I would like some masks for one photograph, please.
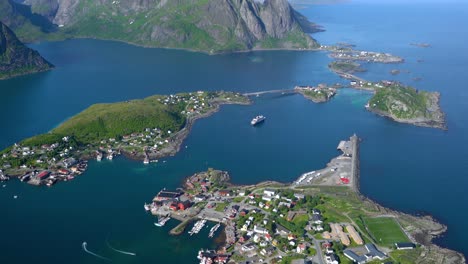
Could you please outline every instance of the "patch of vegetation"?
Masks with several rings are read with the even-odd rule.
[[[403,264],[409,264],[416,263],[416,262],[421,254],[422,251],[421,248],[414,248],[416,249],[406,250],[397,250],[393,251],[390,253],[390,257],[395,260],[396,263]]]
[[[365,69],[361,68],[359,63],[348,61],[333,61],[335,62],[331,62],[328,67],[333,70],[346,73],[365,72]]]
[[[388,87],[377,88],[375,94],[369,102],[369,106],[373,109],[387,113],[399,119],[409,119],[421,117],[431,118],[432,117],[431,113],[427,110],[430,106],[430,98],[429,100],[430,93],[425,91],[420,91],[411,87],[407,87],[399,85],[393,85]]]
[[[373,218],[365,217],[363,219],[365,224],[377,243],[380,245],[388,247],[393,247],[394,243],[401,242],[409,242],[408,238],[402,230],[394,218],[386,217],[377,217]]]

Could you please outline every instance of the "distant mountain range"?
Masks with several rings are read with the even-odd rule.
[[[12,31],[4,24],[0,22],[0,79],[4,79],[16,76],[32,73],[44,71],[51,69],[54,66],[40,56],[38,52],[27,47],[22,43],[18,39]]]
[[[291,7],[287,0],[94,0],[3,0],[0,4],[0,19],[14,30],[22,40],[28,41],[39,39],[85,37],[118,40],[145,46],[187,49],[212,53],[261,49],[309,49],[319,46],[308,34],[320,30],[317,26],[310,22]]]

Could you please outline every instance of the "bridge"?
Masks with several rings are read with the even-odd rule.
[[[242,95],[247,96],[259,96],[265,94],[272,94],[276,93],[287,94],[296,93],[298,92],[294,89],[281,89],[279,90],[275,90],[261,91],[257,92],[245,93]]]

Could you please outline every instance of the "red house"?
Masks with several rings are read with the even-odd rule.
[[[171,203],[170,208],[171,210],[176,211],[178,210],[178,204],[176,203]]]
[[[182,211],[187,209],[190,208],[191,204],[190,201],[186,200],[188,201],[180,202],[179,201],[178,207],[181,211],[182,209]]]
[[[340,179],[343,184],[349,184],[350,181],[349,178],[341,177]]]
[[[50,172],[48,171],[41,171],[43,172],[39,173],[36,177],[40,179],[44,179],[48,177],[50,174]]]

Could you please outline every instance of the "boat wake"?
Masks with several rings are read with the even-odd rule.
[[[111,246],[107,240],[106,239],[106,243],[108,247],[114,251],[118,252],[122,254],[134,256],[136,256],[136,253],[129,252],[125,251],[119,250]]]
[[[87,247],[87,242],[83,242],[82,245],[83,250],[87,253],[96,257],[104,260],[109,261],[111,262],[112,260],[103,256],[97,254],[88,250]]]

